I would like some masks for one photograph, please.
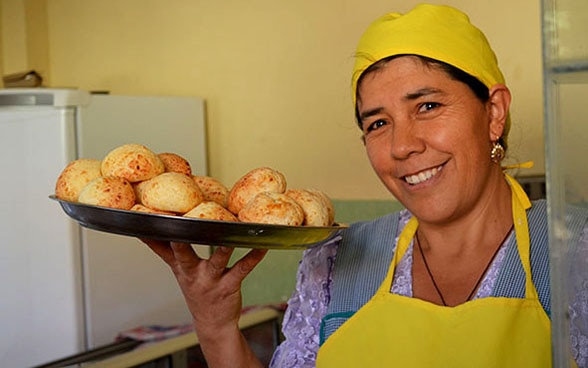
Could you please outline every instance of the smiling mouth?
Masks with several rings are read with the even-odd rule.
[[[440,166],[435,168],[423,171],[413,175],[409,175],[404,177],[404,180],[408,183],[412,185],[414,185],[422,183],[430,179],[436,175],[440,172],[443,166]]]

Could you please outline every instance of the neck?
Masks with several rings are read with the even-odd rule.
[[[439,285],[428,263],[420,240],[417,232],[415,239],[416,247],[420,256],[419,266],[422,262],[436,293],[433,296],[429,290],[428,295],[421,283],[418,287],[415,282],[412,287],[415,291],[415,296],[445,306],[454,306],[471,300],[481,283],[483,278],[493,262],[501,247],[508,237],[513,227],[511,227],[500,242],[495,247],[490,257],[482,257],[488,259],[482,271],[479,271],[476,279],[472,279],[471,271],[476,269],[479,262],[471,262],[475,266],[469,270],[471,272],[458,272],[459,276],[453,279],[458,281],[459,286],[455,287],[455,281],[445,281],[451,278],[442,277],[443,284]],[[416,261],[418,258],[415,256],[413,264],[413,279],[420,269]],[[475,282],[467,294],[464,293],[471,282],[471,280],[475,280]],[[446,294],[441,290],[441,286],[446,287]],[[462,268],[462,270],[467,270],[467,268]],[[420,275],[422,281],[422,271]],[[466,284],[466,289],[463,288]]]
[[[442,223],[431,223],[419,221],[419,227],[418,231],[425,252],[434,252],[440,250],[449,256],[475,250],[481,247],[485,247],[496,243],[502,235],[510,229],[513,223],[512,214],[510,185],[501,177],[498,185],[493,186],[488,195],[483,198],[469,211],[461,216],[449,220]]]
[[[501,175],[500,181],[490,181],[483,193],[471,208],[441,223],[432,223],[420,220],[415,240],[418,251],[414,251],[413,266],[413,295],[418,298],[442,305],[454,306],[468,301],[478,288],[479,284],[513,224],[511,203],[512,199],[510,187]]]

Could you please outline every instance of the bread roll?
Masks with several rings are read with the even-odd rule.
[[[327,210],[328,216],[328,226],[332,226],[335,222],[335,209],[332,201],[328,196],[327,194],[319,190],[313,189],[306,189],[310,192],[318,196],[318,198],[322,200],[323,204]]]
[[[203,193],[205,201],[213,201],[217,203],[221,206],[226,208],[228,200],[229,192],[228,188],[222,184],[219,180],[208,176],[193,176],[193,179],[197,184]]]
[[[115,176],[124,178],[132,183],[150,179],[164,172],[164,164],[158,156],[145,146],[138,144],[125,144],[114,149],[107,154],[102,161],[101,171],[103,176]]]
[[[129,210],[138,212],[154,214],[165,215],[175,216],[176,214],[172,212],[155,210],[145,206],[137,203]]]
[[[182,214],[187,212],[203,201],[203,194],[195,182],[188,176],[183,174],[171,172],[166,172],[146,181],[141,186],[141,203],[150,208],[161,211],[168,211]]]
[[[134,191],[131,185],[126,179],[118,177],[98,177],[86,185],[82,190],[79,196],[78,201],[81,203],[105,207],[128,210],[135,204],[135,196]]]
[[[221,221],[238,222],[238,218],[228,210],[217,203],[213,201],[203,201],[193,209],[184,214],[184,217]]]
[[[161,160],[164,166],[164,172],[174,172],[181,173],[187,175],[191,175],[192,173],[190,163],[185,158],[175,153],[164,152],[166,153],[160,153],[157,155]]]
[[[327,207],[324,203],[323,199],[319,197],[319,195],[303,189],[290,189],[285,192],[285,194],[296,201],[301,207],[304,213],[304,220],[303,225],[308,226],[328,226],[332,224],[329,221],[329,212]]]
[[[145,183],[148,181],[140,181],[142,182],[138,182],[132,183],[133,188],[135,193],[136,201],[137,204],[143,204],[142,202],[142,198],[143,188],[145,187]]]
[[[101,176],[101,161],[94,159],[79,159],[69,163],[60,174],[57,180],[55,188],[55,194],[57,198],[68,201],[76,202],[83,188],[91,181]]]
[[[283,174],[275,170],[268,167],[261,167],[250,171],[238,180],[231,189],[228,198],[227,208],[234,214],[238,214],[244,206],[258,194],[264,192],[284,193],[287,185],[286,180]]]
[[[304,218],[304,213],[300,205],[294,200],[288,196],[282,193],[268,192],[264,192],[258,194],[244,206],[237,216],[239,220],[245,222],[297,226],[302,225]]]

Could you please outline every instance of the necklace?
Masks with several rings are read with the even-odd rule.
[[[465,301],[469,301],[473,296],[478,287],[493,261],[501,248],[502,244],[506,241],[512,230],[514,226],[511,226],[503,239],[498,245],[492,256],[482,272],[479,277],[473,288]],[[443,304],[443,306],[447,306],[447,304],[440,289],[437,284],[433,275],[430,269],[423,251],[421,245],[417,232],[415,235],[417,245],[425,267],[428,274],[433,284],[433,285]]]

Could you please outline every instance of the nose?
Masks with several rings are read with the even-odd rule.
[[[400,160],[406,159],[416,153],[420,153],[424,151],[426,146],[423,137],[422,127],[418,127],[418,123],[410,122],[405,123],[396,123],[391,135],[391,139],[390,143],[391,147],[391,154],[393,158]]]

